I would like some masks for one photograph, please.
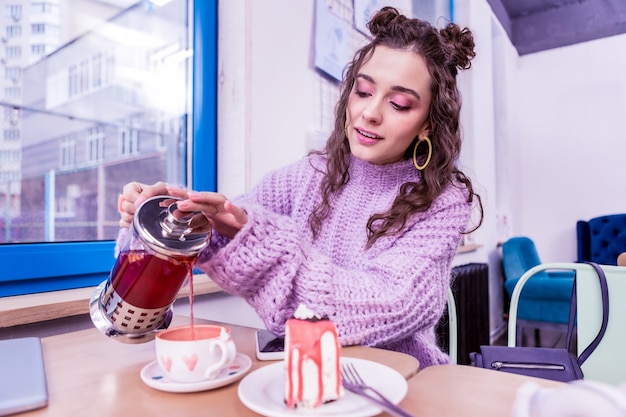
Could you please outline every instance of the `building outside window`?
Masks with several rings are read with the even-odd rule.
[[[37,259],[59,252],[52,262],[45,263],[48,270],[26,263],[21,270],[11,269],[0,274],[0,296],[93,284],[94,277],[106,277],[112,264],[113,242],[119,232],[117,198],[124,184],[131,181],[149,183],[164,181],[179,184],[214,184],[215,154],[203,151],[203,164],[194,165],[192,150],[199,145],[202,149],[215,140],[215,133],[203,134],[192,129],[194,100],[191,82],[215,67],[217,1],[174,0],[154,2],[146,0],[59,0],[52,2],[32,2],[28,0],[15,0],[4,8],[6,19],[0,25],[19,24],[34,31],[24,30],[18,44],[5,45],[5,57],[16,61],[0,80],[3,135],[0,139],[0,203],[0,258],[9,252],[16,260],[21,256]],[[193,23],[197,20],[209,21],[207,41],[198,57],[203,64],[195,64]],[[57,30],[53,35],[40,25],[42,13],[46,13]],[[202,109],[213,120],[211,94],[205,94]],[[150,64],[150,56],[161,53],[159,66]],[[213,79],[197,88],[210,90],[215,83]],[[30,45],[47,45],[45,55]],[[22,284],[20,280],[26,278],[46,282]],[[198,174],[192,181],[191,173],[209,172],[205,180]],[[84,250],[94,254],[85,263]],[[192,137],[195,133],[202,139],[196,143]],[[34,13],[38,22],[29,21]]]

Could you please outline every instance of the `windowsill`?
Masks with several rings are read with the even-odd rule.
[[[0,309],[0,328],[33,323],[89,313],[89,301],[96,287],[88,287],[76,289],[24,295],[2,298]],[[198,295],[218,292],[222,289],[204,274],[194,275],[194,294]],[[188,285],[180,291],[177,298],[188,297],[189,293]]]

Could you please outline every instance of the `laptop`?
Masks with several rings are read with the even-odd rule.
[[[47,406],[48,400],[47,382],[41,340],[36,337],[25,337],[4,340],[0,340],[0,416],[6,416]]]

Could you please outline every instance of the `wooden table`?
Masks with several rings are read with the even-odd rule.
[[[94,328],[50,337],[42,338],[49,390],[49,406],[19,416],[45,416],[66,417],[70,416],[113,417],[186,416],[220,417],[237,416],[259,416],[241,403],[237,394],[238,382],[209,391],[193,393],[173,393],[156,390],[144,384],[140,377],[140,371],[147,364],[156,359],[154,351],[154,341],[141,344],[125,344],[106,337]],[[411,356],[385,350],[362,347],[351,347],[342,349],[343,356],[369,359],[386,365],[398,371],[407,379],[415,375],[420,367],[418,361]],[[254,328],[232,325],[228,325],[238,350],[253,360],[251,371],[275,361],[258,361],[255,355]],[[188,317],[175,317],[171,327],[188,323]],[[212,323],[205,320],[196,320],[197,323]]]
[[[43,416],[65,417],[69,416],[114,417],[137,416],[202,417],[259,416],[241,403],[237,394],[238,382],[213,390],[193,393],[172,393],[159,391],[144,384],[140,377],[141,368],[155,359],[153,341],[141,344],[125,344],[103,336],[95,328],[42,338],[49,388],[49,405],[45,408],[21,414],[20,417]],[[517,388],[529,378],[457,365],[434,366],[419,371],[419,362],[409,355],[366,347],[348,347],[342,349],[342,355],[376,361],[396,370],[409,380],[409,394],[400,404],[417,417],[474,416],[508,416]],[[253,362],[251,372],[274,361],[257,361],[254,350],[254,328],[228,324],[239,352],[249,355]],[[188,317],[175,317],[172,326],[188,324]],[[550,381],[534,380],[546,385],[557,384]],[[205,320],[197,320],[198,323],[211,323]]]
[[[518,389],[526,382],[532,381],[546,387],[558,387],[564,383],[541,379],[533,378],[502,372],[461,365],[442,365],[429,367],[422,370],[414,377],[409,380],[409,392],[401,405],[419,417],[507,417],[511,415],[512,406]]]

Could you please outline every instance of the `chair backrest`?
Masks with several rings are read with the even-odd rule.
[[[583,220],[579,220],[576,224],[578,262],[592,261],[604,265],[617,265],[617,258],[619,254],[626,251],[626,214],[616,214],[596,217],[587,221]]]
[[[522,236],[518,237],[513,237],[504,242],[502,246],[502,263],[505,280],[517,280],[527,271],[541,263],[536,247],[533,241],[527,237]]]
[[[609,318],[605,335],[593,354],[583,363],[582,369],[586,379],[598,380],[615,384],[626,382],[626,361],[624,357],[624,348],[626,344],[626,304],[624,300],[626,296],[626,268],[609,265],[601,265],[605,273],[609,290]],[[583,349],[588,346],[599,331],[602,319],[602,307],[599,281],[594,270],[587,265],[582,265],[587,268],[578,269],[576,278],[577,294],[577,320],[578,354],[582,353]]]
[[[622,267],[601,265],[606,275],[609,291],[609,299],[610,303],[608,324],[606,332],[602,340],[596,349],[582,365],[582,369],[586,379],[600,381],[613,384],[620,384],[626,381],[626,362],[623,358],[623,350],[626,345],[626,326],[624,325],[626,316],[626,305],[623,301],[626,296],[626,268]],[[545,263],[530,269],[519,280],[512,294],[509,315],[508,340],[508,346],[516,346],[517,309],[519,302],[519,297],[523,287],[530,278],[538,273],[548,270],[576,270],[577,301],[577,347],[579,355],[589,345],[600,329],[602,318],[602,310],[599,280],[594,269],[590,265],[582,263]]]

